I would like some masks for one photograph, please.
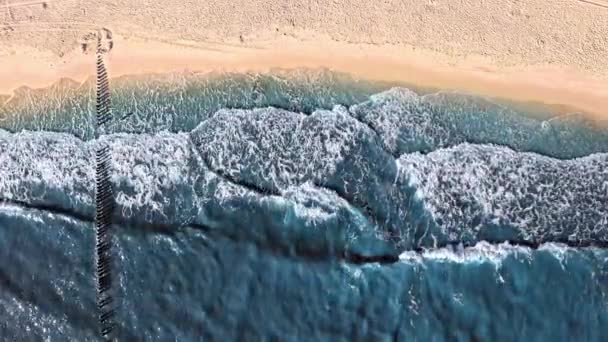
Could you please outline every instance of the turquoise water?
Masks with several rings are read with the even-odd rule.
[[[261,74],[164,75],[141,79],[119,79],[111,82],[114,117],[124,118],[99,139],[93,139],[94,85],[65,82],[45,92],[24,92],[0,110],[0,252],[0,332],[5,340],[96,340],[93,215],[94,151],[101,142],[111,147],[116,208],[114,216],[119,338],[154,340],[420,340],[607,340],[608,312],[608,133],[575,114],[545,120],[485,99],[452,92],[424,92],[397,85],[365,82],[326,71],[299,70]]]

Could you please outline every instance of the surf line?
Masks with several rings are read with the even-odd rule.
[[[113,267],[112,260],[112,239],[111,228],[114,205],[112,186],[110,180],[110,148],[107,143],[99,140],[100,135],[105,135],[105,128],[110,122],[112,118],[108,74],[104,62],[104,53],[110,50],[102,47],[102,37],[99,33],[97,39],[96,64],[96,117],[95,138],[99,143],[95,157],[96,174],[95,179],[95,253],[98,320],[102,337],[111,340],[114,326],[114,298],[112,288],[113,279],[112,272]]]

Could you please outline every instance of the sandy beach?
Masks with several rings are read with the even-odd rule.
[[[501,99],[555,105],[565,111],[582,111],[601,121],[608,121],[608,4],[600,1],[465,1],[459,2],[441,0],[361,3],[357,1],[307,1],[296,3],[288,1],[211,1],[198,3],[133,1],[91,1],[87,0],[43,1],[5,0],[0,9],[5,13],[0,25],[0,94],[8,94],[22,86],[37,88],[47,87],[61,78],[69,78],[81,82],[94,73],[94,55],[87,37],[103,28],[110,32],[113,47],[108,56],[110,76],[117,76],[180,71],[265,71],[272,68],[321,67],[352,74],[363,79],[404,82],[424,87],[458,90]]]
[[[608,0],[0,0],[0,341],[356,341],[608,341]]]

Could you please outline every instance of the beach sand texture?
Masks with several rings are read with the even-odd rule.
[[[264,71],[274,67],[325,67],[370,79],[406,82],[422,86],[458,90],[519,101],[531,101],[558,105],[570,111],[583,111],[603,120],[608,119],[608,2],[572,0],[479,0],[463,1],[432,0],[370,1],[348,0],[293,1],[287,0],[255,1],[155,1],[133,0],[114,1],[66,0],[47,1],[1,0],[0,6],[0,93],[9,94],[20,86],[45,87],[63,77],[81,81],[94,73],[91,34],[105,28],[114,45],[109,57],[111,76],[187,70],[194,71]]]

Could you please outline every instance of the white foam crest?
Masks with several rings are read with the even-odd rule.
[[[319,110],[309,116],[273,108],[249,110],[220,110],[213,117],[202,124],[192,133],[193,139],[203,155],[207,156],[213,169],[235,178],[255,179],[254,183],[277,190],[300,184],[309,179],[322,179],[336,172],[336,167],[350,151],[353,145],[357,143],[357,133],[368,128],[352,119],[344,107],[338,106],[331,111]]]
[[[213,193],[211,193],[209,199],[211,200],[215,200],[222,204],[232,201],[239,198],[254,197],[259,197],[256,193],[240,185],[225,181],[219,181],[214,189]]]
[[[345,200],[333,191],[323,188],[317,187],[309,181],[297,186],[292,186],[283,191],[281,196],[269,196],[268,199],[292,206],[295,214],[299,219],[313,225],[332,220],[337,220],[340,216],[349,215],[348,219],[352,220],[362,227],[368,224],[364,216],[353,208],[348,201]]]
[[[560,265],[564,268],[564,263],[569,253],[573,253],[573,249],[564,244],[560,243],[546,243],[539,246],[538,251],[546,251],[550,253],[560,261]]]
[[[20,201],[37,205],[52,205],[82,213],[92,213],[95,184],[95,152],[101,143],[110,147],[112,161],[110,178],[113,184],[114,198],[123,217],[130,217],[134,215],[150,214],[154,217],[163,217],[166,210],[175,211],[183,220],[189,217],[189,208],[175,208],[179,206],[194,206],[189,196],[194,191],[196,177],[206,174],[198,164],[190,165],[192,151],[188,134],[163,132],[156,134],[116,134],[104,136],[98,140],[84,142],[68,134],[45,132],[24,132],[12,134],[0,131],[0,196],[7,200]]]
[[[532,153],[521,153],[501,146],[461,144],[455,147],[435,151],[426,155],[415,153],[401,156],[398,161],[402,181],[416,187],[416,197],[424,202],[425,207],[449,239],[456,240],[464,233],[476,233],[489,222],[518,228],[525,238],[542,238],[546,236],[570,236],[576,239],[606,238],[608,231],[608,169],[608,154],[595,154],[582,158],[570,160],[559,160]],[[461,227],[467,227],[467,232]]]
[[[443,146],[453,140],[458,139],[458,135],[443,125],[440,119],[433,111],[425,97],[421,97],[409,89],[396,87],[384,92],[370,96],[368,101],[351,106],[349,110],[358,119],[372,125],[392,154],[400,154],[421,149],[432,149]]]
[[[421,96],[408,89],[402,88],[393,88],[381,93],[370,96],[369,100],[350,107],[350,111],[354,117],[373,127],[383,141],[385,147],[394,155],[419,151],[425,152],[466,142],[485,143],[493,143],[508,146],[519,151],[538,151],[544,154],[564,158],[570,158],[608,151],[606,134],[598,131],[586,120],[579,115],[571,114],[567,117],[554,118],[543,122],[524,112],[486,98],[453,91],[442,91]]]
[[[57,194],[65,194],[65,198],[88,205],[92,205],[92,191],[86,191],[94,178],[94,160],[92,144],[85,144],[80,140],[72,135],[60,133],[23,131],[18,133],[10,134],[5,132],[0,135],[0,196],[5,199],[23,201],[42,200],[47,196],[47,192],[55,190]]]
[[[508,257],[513,256],[522,256],[526,258],[531,258],[532,249],[520,246],[512,245],[507,242],[499,244],[492,244],[485,241],[480,241],[471,247],[453,246],[424,250],[423,252],[407,251],[401,254],[399,258],[402,262],[409,263],[423,263],[429,261],[447,263],[491,263],[499,265]]]
[[[29,189],[33,180],[16,176],[28,170],[31,174],[42,175],[38,181],[44,188],[53,183],[58,190],[83,188],[86,192],[75,194],[77,202],[83,198],[92,205],[94,185],[94,151],[99,144],[109,145],[111,156],[111,180],[113,184],[115,201],[122,217],[128,218],[161,220],[168,223],[191,223],[204,216],[207,205],[218,205],[228,211],[242,201],[283,201],[286,206],[291,207],[299,218],[308,222],[323,222],[336,219],[339,210],[357,214],[356,219],[366,220],[352,209],[347,202],[332,191],[316,187],[310,183],[286,187],[281,196],[263,196],[243,186],[225,180],[205,167],[199,155],[192,147],[189,134],[161,132],[154,134],[115,134],[104,136],[98,141],[83,142],[69,135],[44,132],[25,134],[25,138],[0,132],[0,137],[13,150],[4,150],[0,157],[5,162],[0,166],[0,170],[11,176],[0,179],[0,188],[7,194],[6,198],[28,202],[33,199],[21,189]],[[87,171],[81,179],[65,176],[65,169],[70,162]],[[22,216],[29,214],[18,206],[5,204],[1,210]],[[38,199],[43,203],[55,203],[55,199],[41,194]],[[22,151],[28,158],[16,158]],[[33,163],[40,155],[44,162]],[[52,149],[50,155],[46,155],[49,145]],[[171,217],[167,217],[166,211],[171,211]],[[34,214],[31,219],[40,220]],[[16,139],[21,145],[13,143]]]
[[[289,150],[285,149],[285,146],[294,146],[293,132],[297,130],[303,115],[276,109],[269,108],[250,111],[246,110],[220,110],[213,117],[199,126],[194,132],[201,133],[194,135],[194,139],[201,149],[202,154],[207,156],[215,170],[219,170],[224,174],[234,177],[239,177],[245,165],[251,163],[259,166],[259,168],[251,171],[254,176],[264,177],[274,187],[283,186],[297,176]],[[289,131],[293,134],[276,134],[277,131]],[[210,125],[211,129],[205,129]]]
[[[283,191],[281,197],[272,196],[273,199],[283,202],[293,204],[295,215],[300,219],[305,221],[309,224],[314,224],[335,218],[341,208],[348,207],[348,203],[334,193],[328,190],[319,188],[308,182],[298,186],[292,186]]]
[[[30,202],[33,198],[26,192],[34,183],[46,188],[50,186],[64,193],[64,189],[74,189],[65,193],[66,198],[74,193],[75,201],[85,201],[92,204],[94,185],[94,151],[99,144],[108,144],[111,152],[111,180],[113,184],[115,201],[122,217],[145,219],[152,217],[156,220],[160,218],[165,222],[193,222],[208,204],[217,204],[230,211],[231,205],[244,200],[280,200],[292,207],[298,217],[309,222],[321,222],[336,218],[337,212],[349,207],[348,203],[331,191],[318,188],[309,183],[286,188],[283,196],[262,196],[242,186],[226,181],[206,169],[198,153],[192,149],[189,134],[161,132],[156,134],[115,134],[104,136],[98,141],[84,142],[69,135],[44,132],[15,134],[0,132],[0,143],[8,147],[0,153],[0,171],[8,177],[0,177],[0,188],[6,199]],[[18,215],[27,215],[41,224],[40,218],[15,205],[4,205],[1,211]],[[36,198],[43,203],[55,203],[55,199],[42,194]],[[67,172],[69,165],[77,165],[72,174],[81,178],[71,177]],[[165,216],[166,210],[173,210],[172,217]],[[76,189],[85,189],[84,193],[76,193]]]
[[[166,198],[186,185],[192,186],[192,174],[188,163],[191,151],[187,134],[181,133],[177,134],[162,132],[154,135],[146,134],[136,135],[120,134],[104,137],[101,141],[107,141],[111,149],[112,169],[112,182],[121,190],[115,194],[116,203],[122,207],[123,215],[128,217],[133,209],[145,207],[151,211],[161,215],[167,204]]]

